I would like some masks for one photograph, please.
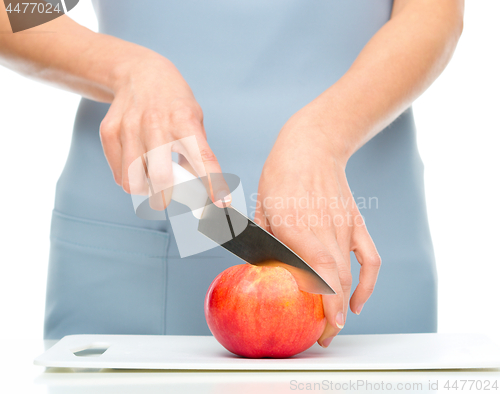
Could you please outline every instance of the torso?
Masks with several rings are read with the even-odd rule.
[[[93,0],[98,16],[100,31],[150,48],[172,60],[189,84],[203,109],[208,140],[224,171],[236,174],[241,178],[251,216],[261,170],[281,128],[290,116],[308,103],[342,76],[368,41],[390,18],[392,0],[255,0],[251,1],[207,0],[202,1],[186,0]],[[436,328],[436,280],[433,251],[426,215],[423,179],[423,166],[418,153],[413,115],[409,108],[390,126],[372,139],[349,159],[347,167],[348,181],[383,261],[376,290],[363,313],[341,333],[433,332]],[[135,215],[131,199],[114,181],[102,151],[98,127],[110,106],[83,99],[76,118],[71,151],[57,187],[55,211],[85,221],[80,226],[92,225],[95,229],[107,227],[102,223],[125,225],[122,230],[99,230],[117,232],[117,236],[109,236],[108,248],[121,248],[119,237],[127,238],[134,228],[169,232],[169,222],[141,220]],[[175,259],[175,241],[171,238],[167,257],[168,285],[157,284],[158,293],[169,292],[165,300],[148,301],[151,319],[158,319],[165,307],[168,312],[163,328],[155,331],[145,319],[143,328],[126,328],[133,333],[207,333],[202,310],[204,292],[213,277],[225,267],[240,263],[226,252],[213,250],[211,259],[204,255],[198,259]],[[59,304],[66,298],[55,291],[48,304],[47,333],[54,335],[51,327],[59,327]],[[57,278],[69,263],[54,245],[51,259],[52,275]],[[166,275],[153,271],[140,295],[152,294],[152,283]],[[142,302],[133,313],[128,304],[124,307],[123,316],[143,316],[146,304]],[[136,276],[144,277],[151,260],[146,260],[138,274],[131,273],[130,286],[136,286]],[[84,286],[80,264],[89,264],[84,255],[79,261],[75,245],[75,269]],[[353,290],[359,275],[359,266],[352,255]],[[95,277],[106,277],[104,272],[88,272],[89,281],[93,286]],[[120,281],[108,291],[113,294],[125,291]],[[98,236],[75,233],[76,243],[84,236],[95,240]],[[124,326],[117,317],[117,328],[106,328],[113,333]],[[52,233],[67,231],[56,223]],[[116,254],[116,266],[120,266],[123,256]],[[96,264],[104,270],[115,264]],[[152,253],[163,253],[161,243]],[[192,294],[191,301],[186,300],[186,288]],[[147,248],[142,240],[136,251]],[[76,304],[68,303],[67,310],[74,310]],[[113,310],[123,307],[117,299]],[[116,277],[115,271],[109,270],[110,279]],[[108,332],[100,326],[95,327],[100,333]],[[59,279],[52,279],[52,288]],[[186,310],[196,311],[188,316]]]

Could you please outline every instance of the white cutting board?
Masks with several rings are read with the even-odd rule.
[[[329,348],[325,349],[316,344],[305,352],[288,359],[248,359],[236,356],[226,350],[212,336],[110,335],[71,335],[63,338],[51,348],[35,359],[34,364],[49,367],[135,369],[192,370],[346,370],[395,370],[500,368],[500,348],[484,335],[470,334],[443,334],[428,333],[422,334],[340,335],[334,338]],[[74,353],[90,348],[108,348],[103,354],[97,356],[77,357]]]

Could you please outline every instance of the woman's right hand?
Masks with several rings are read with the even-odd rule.
[[[73,92],[95,101],[112,104],[101,124],[100,133],[104,153],[117,183],[128,193],[148,195],[152,192],[156,193],[149,201],[153,208],[163,210],[170,201],[173,182],[171,151],[179,153],[180,164],[204,181],[208,175],[208,182],[204,182],[209,195],[218,206],[222,207],[221,195],[227,205],[231,200],[227,186],[220,177],[214,177],[218,182],[210,178],[210,174],[222,172],[217,160],[208,144],[203,124],[203,113],[190,88],[174,65],[167,59],[147,48],[109,35],[94,32],[78,24],[66,15],[30,29],[30,34],[9,34],[10,25],[4,4],[0,0],[0,32],[3,28],[7,34],[0,34],[0,64],[26,76]],[[137,176],[129,177],[129,167],[136,159],[144,159],[151,186],[147,182],[144,166],[130,173]],[[45,34],[48,30],[54,34]]]
[[[172,162],[171,152],[179,152],[179,163],[198,177],[204,177],[212,173],[220,173],[221,169],[215,155],[208,144],[203,122],[203,113],[189,86],[175,66],[167,59],[151,51],[147,51],[127,62],[118,66],[114,76],[114,97],[110,109],[101,123],[100,135],[105,156],[109,164],[115,180],[127,193],[151,195],[151,190],[144,176],[144,171],[129,171],[131,164],[142,157],[155,195],[150,197],[150,207],[162,211],[170,202],[173,183]],[[223,207],[221,199],[227,205],[230,201],[230,195],[226,184],[212,183],[206,188],[211,198],[219,207]],[[198,144],[187,143],[181,139],[194,135]],[[161,190],[165,192],[156,193]]]

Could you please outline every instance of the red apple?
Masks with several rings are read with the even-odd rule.
[[[324,329],[326,324],[321,295],[304,292],[299,289],[295,280],[289,271],[281,266],[279,262],[272,262],[271,265],[256,266],[247,264],[233,266],[220,273],[211,284],[206,295],[204,308],[207,322],[212,334],[226,349],[235,354],[251,358],[261,358],[265,357],[280,358],[290,357],[309,348],[318,340]]]

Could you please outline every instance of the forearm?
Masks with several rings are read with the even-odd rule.
[[[119,79],[124,77],[129,59],[145,59],[156,58],[153,52],[137,45],[107,35],[96,33],[78,24],[65,15],[45,24],[32,28],[25,32],[10,33],[8,19],[4,4],[0,2],[0,64],[9,68],[23,75],[76,93],[94,100],[104,102],[111,102],[117,88]]]
[[[330,137],[340,161],[346,163],[349,157],[365,143],[399,116],[422,93],[427,89],[443,70],[451,58],[462,30],[463,0],[398,0],[395,4],[392,18],[369,41],[345,75],[315,100],[310,106],[320,120],[321,128]]]

